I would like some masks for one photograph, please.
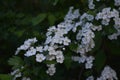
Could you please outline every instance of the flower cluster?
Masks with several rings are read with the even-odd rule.
[[[67,15],[65,16],[64,21],[65,22],[62,22],[56,26],[53,26],[49,28],[47,34],[46,32],[46,37],[47,37],[44,44],[43,45],[35,46],[36,41],[37,42],[36,38],[29,39],[24,42],[24,44],[19,47],[16,52],[15,55],[19,55],[17,54],[21,51],[26,51],[24,55],[24,56],[28,57],[32,56],[36,56],[36,62],[39,62],[40,63],[46,60],[47,61],[57,60],[55,61],[58,63],[63,63],[64,59],[63,51],[61,50],[65,49],[65,46],[68,46],[71,42],[71,40],[66,36],[64,35],[67,35],[69,31],[71,31],[75,25],[73,20],[79,17],[80,16],[79,11],[77,8],[73,13],[72,9],[73,11],[73,7],[71,7]],[[47,69],[46,73],[52,76],[56,71],[55,66],[55,64],[50,65],[48,64],[47,63],[48,71]],[[43,54],[46,52],[47,52],[47,54]]]
[[[49,67],[47,71],[45,72],[51,76],[53,76],[56,71],[55,64],[49,64],[51,65],[46,65]]]
[[[85,65],[86,70],[87,69],[91,69],[93,65],[93,60],[96,59],[92,56],[86,57],[88,56],[83,56],[79,57],[77,56],[73,56],[72,59],[74,61],[78,61],[76,62],[82,63],[86,62]]]
[[[101,18],[102,22],[101,20],[101,24],[105,26],[109,25],[109,23],[111,20],[112,19],[113,19],[115,24],[113,26],[117,31],[118,32],[111,34],[113,35],[108,35],[108,37],[110,40],[117,39],[117,38],[120,34],[120,24],[119,11],[115,9],[111,10],[111,8],[109,7],[107,8],[105,8],[101,11],[103,12],[99,12],[96,17],[96,20],[100,20]]]
[[[86,24],[85,22],[85,26],[84,24],[81,31],[80,29],[76,37],[77,40],[81,40],[81,44],[79,46],[77,50],[77,54],[78,53],[84,54],[89,51],[93,48],[94,48],[95,45],[93,39],[95,36],[95,35],[91,29],[92,24],[87,22]]]
[[[33,51],[34,52],[34,48],[31,48],[29,47],[33,44],[37,42],[36,38],[32,38],[27,40],[24,42],[24,44],[17,48],[17,50],[15,54],[16,55],[22,50],[28,50],[30,48],[31,50],[31,55],[30,53],[31,56],[35,54],[33,53],[32,54],[32,49]],[[25,55],[27,56],[27,52]]]
[[[20,69],[17,69],[12,72],[11,73],[12,76],[14,76],[13,80],[17,80],[15,79],[22,76],[22,75],[20,71]]]
[[[96,20],[102,19],[101,24],[106,26],[107,24],[108,26],[111,18],[115,18],[119,17],[119,12],[115,9],[114,8],[111,12],[111,8],[110,7],[102,9],[102,12],[99,12],[96,17]]]
[[[94,80],[94,77],[93,76],[89,76],[86,80]]]
[[[108,80],[106,79],[111,80],[118,80],[116,73],[111,67],[107,66],[106,66],[102,72],[100,77],[96,79],[99,80]]]
[[[116,6],[120,6],[120,0],[114,0],[115,3],[113,4]]]
[[[103,26],[107,26],[109,25],[111,20],[115,21],[114,22],[114,27],[117,31],[117,33],[113,33],[113,34],[108,36],[109,39],[117,39],[117,35],[118,37],[120,34],[120,24],[119,11],[115,9],[111,9],[111,7],[103,8],[101,12],[96,13],[96,15],[93,15],[86,12],[81,15],[80,16],[79,9],[73,10],[75,8],[71,7],[70,8],[67,14],[64,19],[64,21],[55,26],[53,26],[49,27],[46,34],[46,38],[45,42],[42,43],[42,45],[37,45],[34,43],[37,43],[39,41],[35,38],[29,39],[24,42],[24,44],[17,48],[17,50],[15,54],[17,56],[20,51],[24,51],[25,52],[24,56],[27,57],[34,56],[36,62],[41,63],[45,61],[55,61],[55,63],[48,64],[46,63],[47,68],[48,66],[48,70],[45,72],[51,76],[53,76],[54,75],[56,71],[56,67],[55,66],[57,63],[60,64],[64,63],[65,55],[64,51],[66,50],[66,46],[67,48],[71,43],[75,43],[78,45],[77,48],[78,49],[72,50],[76,53],[78,53],[77,56],[70,56],[73,61],[77,61],[78,63],[82,63],[85,65],[85,69],[92,69],[93,65],[93,60],[94,62],[95,58],[93,55],[87,54],[90,51],[95,47],[95,42],[94,40],[95,36],[95,32],[100,31],[103,29]],[[114,70],[112,70],[109,66],[105,67],[102,73],[100,78],[97,78],[97,80],[115,79],[117,80],[116,74]],[[17,77],[21,77],[21,73],[19,69],[17,69],[11,73],[11,75],[15,75],[14,80],[16,80]],[[94,3],[93,5],[93,0],[88,0],[88,5],[89,9],[94,9],[95,7]],[[76,33],[74,42],[73,40],[72,42],[71,37],[68,37],[69,32]],[[100,25],[93,24],[94,20],[98,21],[102,21]],[[115,5],[118,6],[120,1],[119,0],[115,0]],[[94,80],[94,78],[95,77],[91,76],[86,79],[88,80]],[[30,78],[27,78],[25,77],[21,80],[30,80]],[[99,1],[101,0],[97,0],[95,1]]]
[[[27,79],[27,77],[23,77],[22,80],[32,80],[28,77]]]
[[[12,80],[16,80],[17,78],[22,77],[22,75],[21,70],[25,67],[21,66],[23,67],[16,69],[12,72],[11,73],[12,76],[14,76]],[[30,78],[23,77],[23,79],[21,80],[30,80]]]
[[[118,32],[111,34],[113,35],[109,35],[108,37],[110,40],[117,39],[117,38],[120,34],[120,18],[119,17],[115,17],[117,18],[114,18],[114,23],[115,21],[114,27],[117,31]]]
[[[88,3],[89,10],[90,9],[94,9],[95,7],[95,3],[94,5],[93,0],[88,0],[89,5]]]

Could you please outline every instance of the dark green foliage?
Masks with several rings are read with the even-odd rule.
[[[44,41],[46,37],[45,33],[46,33],[48,28],[51,26],[56,25],[62,21],[63,21],[64,17],[68,10],[70,6],[74,6],[76,8],[80,9],[80,13],[86,12],[90,14],[94,15],[103,8],[105,7],[112,6],[114,2],[110,0],[101,0],[99,3],[95,2],[99,5],[96,5],[96,9],[95,11],[89,10],[87,4],[87,0],[0,0],[0,51],[0,80],[11,80],[11,76],[7,73],[11,73],[11,67],[12,65],[14,69],[19,68],[21,68],[21,64],[25,66],[25,70],[22,71],[25,76],[31,76],[31,80],[39,80],[37,79],[44,80],[77,80],[80,75],[79,72],[84,73],[84,76],[88,76],[93,72],[91,71],[81,72],[82,68],[80,64],[74,62],[74,64],[69,56],[70,56],[75,53],[73,51],[77,49],[78,44],[76,44],[72,43],[68,48],[67,46],[67,51],[63,54],[65,54],[65,60],[64,64],[58,64],[57,67],[57,73],[52,77],[46,75],[45,71],[47,68],[44,64],[40,63],[34,63],[36,62],[32,60],[34,59],[35,61],[35,57],[31,57],[27,59],[22,56],[22,57],[13,56],[15,51],[25,40],[29,38],[36,37],[39,41],[38,43],[42,44]],[[102,26],[104,27],[102,31],[100,32],[95,32],[95,37],[94,39],[95,43],[95,47],[92,51],[88,52],[88,55],[91,54],[95,56],[94,66],[95,70],[92,70],[99,74],[104,65],[110,64],[111,65],[117,69],[115,70],[119,69],[120,65],[120,64],[116,63],[116,59],[119,62],[120,52],[120,38],[119,36],[117,40],[112,41],[108,40],[106,35],[113,33],[117,31],[112,27],[114,26]],[[74,34],[72,33],[68,36],[74,40],[75,40],[75,36],[71,36]],[[55,63],[54,61],[48,62],[50,61],[46,61],[43,63],[49,63],[47,64]],[[98,25],[102,21],[96,21],[98,22],[93,22]],[[110,22],[110,25],[113,25],[115,23]],[[115,66],[114,64],[115,63],[119,66]],[[102,7],[101,8],[101,3],[103,3]],[[114,60],[112,61],[113,58],[117,58]],[[118,73],[119,77],[120,73]],[[10,58],[12,56],[14,57]]]
[[[106,61],[106,57],[105,53],[101,50],[98,52],[97,53],[95,57],[94,65],[96,70],[99,72],[101,71],[104,66]]]
[[[20,66],[24,64],[23,60],[19,57],[17,56],[13,56],[13,57],[9,59],[8,64],[9,62],[9,65],[13,66],[13,69],[21,68],[22,67]]]
[[[0,80],[12,80],[12,76],[8,74],[0,74]]]

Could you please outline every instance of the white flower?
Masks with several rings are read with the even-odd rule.
[[[78,56],[72,56],[72,60],[75,61],[79,61],[80,57]]]
[[[89,14],[86,16],[86,17],[88,21],[92,21],[94,18],[94,16]]]
[[[117,39],[118,34],[116,33],[111,34],[113,35],[108,35],[108,37],[110,40]]]
[[[41,52],[43,52],[43,46],[38,46],[40,47],[36,47],[36,51]]]
[[[47,58],[42,54],[37,54],[36,57],[36,62],[41,62]]]
[[[16,50],[15,55],[17,55],[21,50],[25,50],[29,49],[29,47],[33,44],[37,42],[37,39],[36,38],[32,38],[27,40],[24,42],[24,44],[17,48],[17,52]]]
[[[120,6],[120,0],[114,0],[115,3],[113,4],[116,6]]]
[[[85,49],[81,46],[83,45],[79,45],[76,51],[76,52],[81,54],[85,54]]]
[[[109,25],[109,21],[108,23],[107,19],[103,19],[101,23],[106,26]]]
[[[63,63],[64,59],[64,57],[62,51],[55,51],[57,52],[56,57],[56,61],[59,63]]]
[[[84,44],[88,44],[90,41],[90,37],[85,37],[83,38],[82,39],[82,43]]]
[[[79,17],[80,13],[79,15],[79,10],[77,9],[73,11],[75,12],[71,11],[75,8],[71,7],[70,7],[68,12],[64,19],[66,21],[72,20]]]
[[[49,55],[56,55],[56,52],[54,47],[52,46],[51,45],[48,49],[49,53],[48,51]]]
[[[61,56],[56,58],[57,63],[63,63],[64,59],[64,56]]]
[[[17,78],[22,76],[21,71],[20,73],[20,69],[17,69],[12,72],[11,73],[12,76],[14,76],[13,79],[14,80],[18,79]]]
[[[83,56],[80,57],[79,62],[80,63],[84,63],[87,57],[83,55]]]
[[[26,44],[36,43],[37,41],[37,39],[36,38],[32,38],[27,40],[23,43]]]
[[[93,0],[88,0],[88,5],[89,9],[94,9],[95,7],[95,3],[94,5]]]
[[[92,56],[90,56],[86,58],[87,63],[92,63],[95,58]]]
[[[48,45],[45,45],[43,49],[45,51],[47,51],[49,47]]]
[[[53,51],[54,49],[54,47],[53,46],[49,46],[48,49],[48,51]]]
[[[99,2],[101,0],[95,0]]]
[[[27,50],[30,46],[30,44],[23,44],[25,45],[21,45],[18,49],[19,50]]]
[[[11,71],[11,75],[15,75],[16,73],[20,73],[18,72],[21,70],[18,69],[14,70],[12,73]]]
[[[22,80],[32,80],[30,78],[24,77],[23,76]]]
[[[89,45],[90,48],[89,49],[90,51],[92,47],[93,49],[95,47],[95,43],[93,39],[91,39]]]
[[[32,56],[36,54],[36,49],[33,47],[31,47],[30,50],[27,51],[24,55],[27,57]]]
[[[89,76],[86,80],[94,80],[94,77],[93,76]]]
[[[48,55],[46,56],[46,60],[47,60],[51,61],[55,59],[55,55]]]
[[[45,42],[45,44],[49,44],[52,40],[52,36],[48,36]]]
[[[97,26],[93,25],[92,27],[91,25],[91,29],[94,31],[98,30],[97,31],[103,30],[102,29],[102,25]]]
[[[76,40],[80,40],[82,36],[82,31],[80,29],[76,36]]]
[[[107,66],[106,65],[102,72],[100,77],[96,79],[99,80],[109,80],[107,79],[114,80],[118,80],[116,73],[111,67]]]
[[[92,63],[85,63],[85,68],[87,69],[91,69],[93,65]]]
[[[55,50],[51,50],[50,52],[49,50],[49,55],[56,55],[56,51]]]
[[[65,37],[63,40],[63,44],[66,46],[68,46],[71,41],[72,40],[68,39],[68,37]]]
[[[55,74],[56,70],[55,65],[53,64],[49,65],[46,65],[49,67],[47,71],[45,72],[51,76],[53,76]]]

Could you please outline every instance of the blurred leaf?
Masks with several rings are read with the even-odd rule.
[[[20,13],[16,15],[17,18],[21,18],[25,16],[23,13]]]
[[[55,64],[56,63],[55,59],[54,61],[49,61],[47,60],[43,62],[46,64]]]
[[[105,53],[101,50],[96,54],[94,63],[95,67],[98,72],[101,71],[101,70],[105,64],[106,58],[106,57]]]
[[[16,13],[12,11],[8,11],[6,14],[6,17],[11,18],[15,18]]]
[[[19,37],[20,37],[24,34],[25,30],[21,30],[13,32]]]
[[[72,52],[67,50],[68,51],[64,53],[66,53],[65,57],[64,64],[67,69],[71,68],[72,64],[72,60],[71,55],[72,57]]]
[[[27,25],[31,23],[32,17],[31,15],[26,15],[25,18],[19,21],[18,19],[18,22],[15,24],[19,25],[17,24],[23,25]]]
[[[118,31],[113,26],[111,26],[112,24],[110,26],[105,26],[104,29],[106,35],[110,35]],[[111,22],[112,23],[112,22]]]
[[[12,80],[12,76],[8,74],[0,74],[0,80]]]
[[[57,5],[57,4],[59,1],[60,0],[55,0],[53,4],[54,6]]]
[[[12,65],[14,69],[15,68],[19,68],[23,65],[23,61],[20,57],[16,56],[14,56],[8,60],[9,65]]]
[[[52,25],[55,23],[56,18],[53,14],[49,14],[48,16],[48,20],[51,26]]]
[[[109,41],[107,41],[106,44],[109,51],[112,55],[120,55],[120,51],[118,50],[120,50],[120,46],[113,43]]]
[[[87,77],[91,75],[92,75],[92,71],[90,70],[88,70],[84,72],[84,76]]]
[[[71,56],[65,56],[65,58],[64,63],[67,69],[69,69],[72,65],[72,61]]]
[[[39,35],[41,34],[37,31],[33,31],[34,36],[39,37],[43,37]]]
[[[33,18],[32,22],[33,26],[36,26],[37,25],[45,19],[47,15],[44,13],[40,14],[36,17],[34,18]]]
[[[109,27],[111,28],[107,28],[109,33],[112,34],[118,31],[113,27]]]
[[[43,69],[39,66],[40,67],[34,67],[32,71],[34,75],[35,74],[37,76],[41,73]]]
[[[78,48],[78,44],[72,43],[72,45],[71,43],[69,47],[70,49],[71,50],[76,50]]]
[[[96,51],[100,49],[102,43],[102,39],[101,32],[97,32],[96,31],[94,40],[95,42],[95,46],[92,50],[91,52],[90,50],[90,53],[94,53]]]

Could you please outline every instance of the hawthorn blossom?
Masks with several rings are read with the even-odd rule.
[[[110,80],[108,79],[113,80],[118,80],[116,73],[111,67],[107,66],[106,65],[102,72],[100,77],[96,79],[99,80],[108,80],[106,79]]]
[[[36,49],[34,47],[30,47],[30,49],[23,55],[27,57],[32,56],[36,54]]]
[[[93,76],[89,76],[86,80],[94,80],[94,77]]]
[[[28,77],[23,77],[22,80],[32,80]]]
[[[41,62],[47,58],[42,54],[37,54],[36,57],[36,62]]]
[[[48,70],[45,72],[51,76],[53,76],[56,71],[55,64],[49,64],[51,65],[46,65],[48,66]]]
[[[21,50],[25,50],[29,49],[31,45],[37,42],[37,39],[36,38],[32,38],[27,40],[24,42],[24,44],[17,48],[17,52],[16,50],[15,55],[17,55]]]

